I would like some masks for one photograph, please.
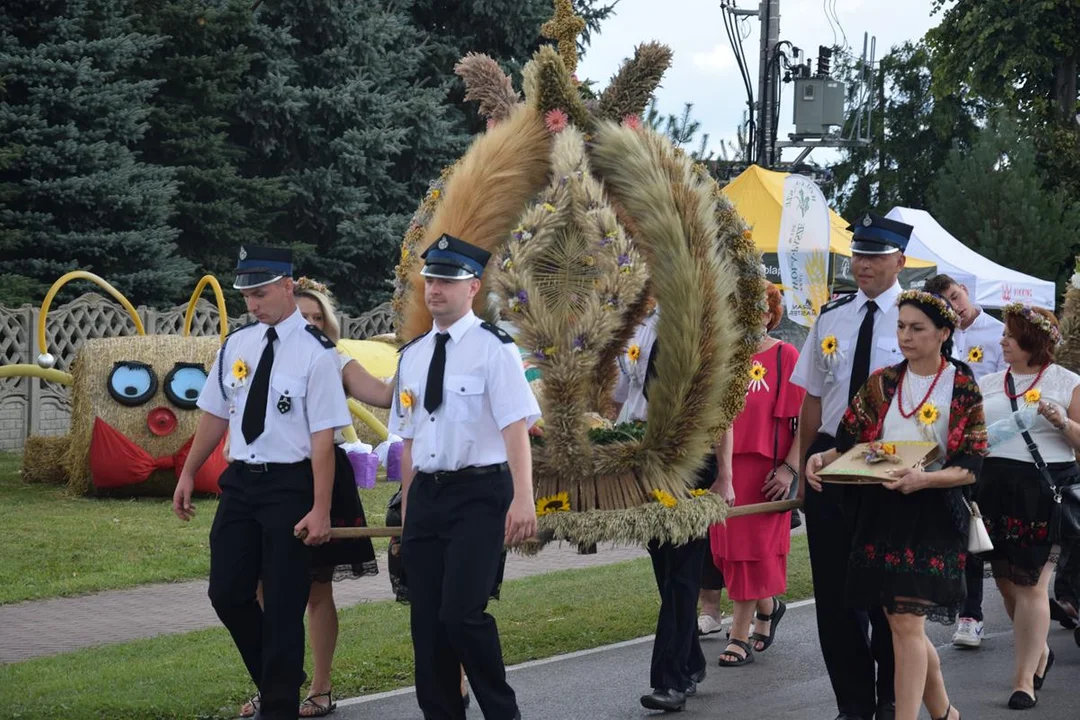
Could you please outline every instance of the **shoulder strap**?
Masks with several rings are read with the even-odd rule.
[[[496,325],[486,322],[481,322],[481,327],[494,335],[504,344],[509,344],[513,342],[513,338],[504,330]]]
[[[399,355],[401,354],[408,348],[419,341],[426,336],[429,332],[426,332],[419,335],[410,341],[401,346],[397,351]]]
[[[313,325],[307,324],[305,327],[306,331],[310,334],[326,349],[335,348],[335,343],[322,331]]]
[[[1037,445],[1027,430],[1023,430],[1021,434],[1035,462],[1035,465],[1053,493],[1057,494],[1057,489],[1051,477],[1047,466],[1041,455]],[[1009,398],[1013,411],[1017,411],[1018,407],[1014,382],[1011,373],[1006,372],[1006,384]]]

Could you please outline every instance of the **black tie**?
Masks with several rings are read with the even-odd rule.
[[[272,326],[266,330],[266,344],[257,367],[246,401],[241,427],[245,442],[249,445],[263,433],[265,425],[265,416],[268,398],[271,372],[274,359],[273,343],[277,338],[276,330]]]
[[[440,333],[435,336],[436,344],[429,369],[424,398],[424,408],[431,415],[441,406],[443,398],[444,378],[446,358],[446,345],[450,337],[448,333]]]
[[[849,403],[855,395],[867,380],[869,376],[874,323],[874,316],[877,306],[873,300],[869,300],[865,306],[865,316],[860,327],[851,372],[848,397]]]

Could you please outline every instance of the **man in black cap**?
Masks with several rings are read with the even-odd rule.
[[[459,664],[463,665],[484,717],[493,720],[520,718],[515,693],[507,684],[496,622],[484,611],[499,568],[504,544],[513,545],[535,534],[536,522],[528,428],[539,418],[539,408],[526,379],[518,350],[506,332],[476,317],[471,310],[490,253],[446,234],[424,252],[425,302],[434,319],[432,330],[401,348],[390,429],[404,439],[402,491],[402,556],[409,587],[418,704],[427,720],[465,720],[465,710],[459,683]]]
[[[221,498],[210,534],[211,562],[209,596],[217,614],[231,634],[259,694],[253,700],[257,719],[292,720],[297,717],[299,689],[303,682],[304,636],[303,618],[310,588],[310,546],[329,540],[331,491],[334,477],[334,431],[351,423],[333,343],[320,331],[304,322],[293,295],[291,251],[284,249],[247,246],[240,249],[234,286],[243,293],[249,311],[257,320],[226,337],[197,403],[203,413],[173,498],[173,511],[185,522],[195,514],[191,501],[195,473],[229,430],[229,466],[220,478]],[[256,587],[261,578],[265,592],[262,609],[256,600]]]
[[[832,485],[805,487],[805,457],[835,447],[835,437],[843,414],[853,397],[874,370],[899,363],[903,358],[897,342],[897,299],[901,291],[898,277],[905,264],[905,252],[913,227],[869,213],[852,226],[852,269],[859,291],[824,305],[802,349],[790,382],[807,389],[800,415],[800,442],[805,451],[799,491],[804,500],[820,644],[838,704],[838,720],[893,720],[895,713],[894,666],[891,632],[881,607],[858,610],[847,609],[844,596],[847,566],[852,542],[852,518],[844,516],[841,500],[842,488]]]

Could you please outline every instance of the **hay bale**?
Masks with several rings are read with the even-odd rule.
[[[66,435],[58,436],[50,436],[30,435],[25,441],[22,458],[21,477],[27,483],[58,485],[65,485],[67,478],[62,461],[70,443],[70,437]]]
[[[75,493],[84,494],[92,491],[89,461],[89,453],[95,419],[99,417],[154,457],[170,455],[178,451],[194,434],[200,413],[195,409],[182,409],[172,404],[165,395],[165,378],[176,363],[198,363],[208,370],[221,343],[217,337],[188,337],[169,335],[149,335],[93,339],[87,340],[79,350],[72,365],[71,407],[72,413],[70,442],[64,461],[69,486]],[[115,364],[124,361],[142,362],[149,366],[157,376],[158,389],[147,402],[133,407],[120,404],[108,392],[108,380]],[[168,435],[160,437],[150,432],[147,420],[149,412],[160,407],[169,408],[177,418],[176,428]],[[148,483],[136,487],[170,492],[175,485],[175,473],[172,469],[154,472]],[[209,378],[208,382],[215,383],[217,378]]]

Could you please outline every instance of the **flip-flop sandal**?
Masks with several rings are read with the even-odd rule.
[[[299,717],[323,717],[333,713],[336,709],[336,704],[332,698],[332,690],[323,693],[311,694],[306,697],[300,705]],[[328,704],[322,705],[315,701],[319,698],[327,698]]]
[[[717,663],[721,667],[741,667],[755,662],[754,653],[752,647],[746,642],[736,639],[729,640],[729,645],[733,645],[741,649],[746,653],[742,658],[735,652],[726,649],[720,656]],[[731,660],[726,658],[738,658],[735,660]]]
[[[258,692],[241,708],[239,716],[241,718],[253,718],[258,711],[261,698],[260,694]]]
[[[753,642],[762,642],[762,647],[756,652],[762,652],[768,649],[774,641],[779,623],[786,612],[786,605],[780,598],[773,596],[774,610],[770,615],[763,615],[759,612],[755,612],[756,618],[761,621],[766,621],[770,622],[769,636],[754,632],[750,637]]]

